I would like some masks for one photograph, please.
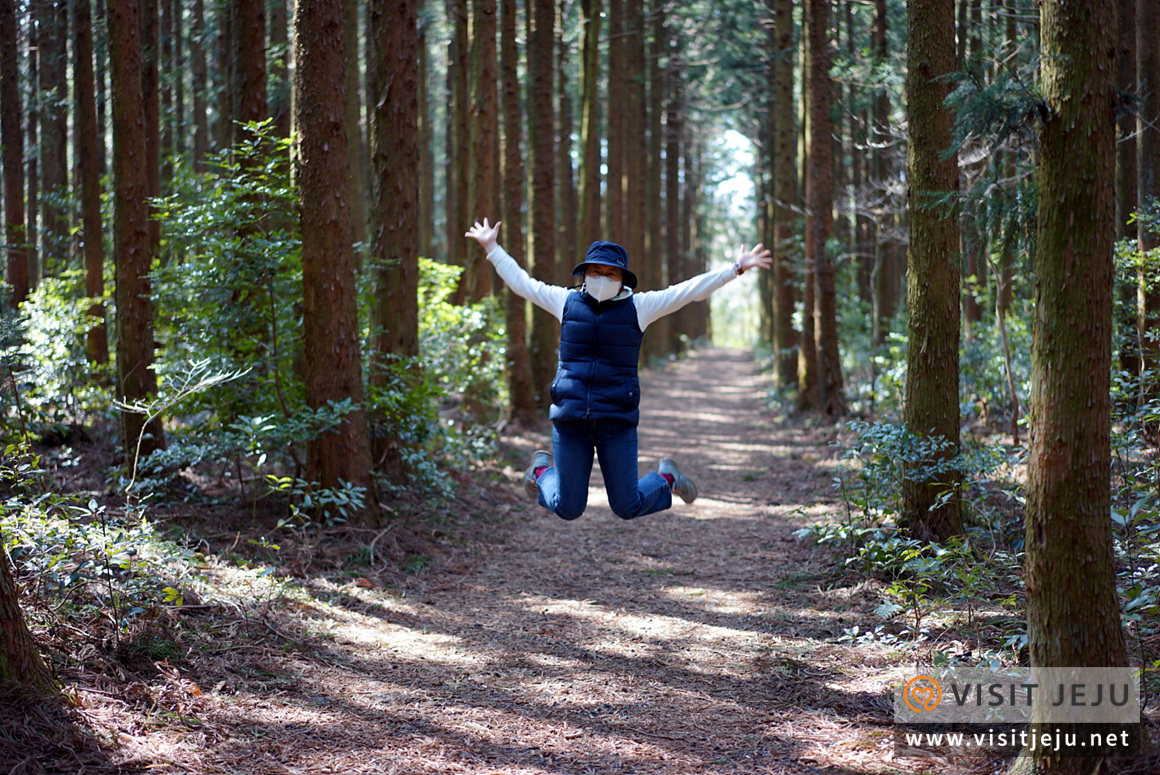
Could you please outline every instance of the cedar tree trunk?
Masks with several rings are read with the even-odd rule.
[[[956,156],[944,154],[950,145],[953,119],[944,102],[952,86],[947,76],[956,70],[954,0],[912,0],[908,5],[908,66],[906,86],[909,133],[909,185],[910,239],[908,253],[908,349],[904,423],[913,434],[942,442],[939,453],[914,465],[929,465],[957,455],[959,440],[959,377],[960,303],[959,233],[956,209],[947,199],[957,194],[959,178]],[[942,541],[962,533],[956,474],[918,478],[912,465],[903,486],[903,521],[913,537]],[[941,506],[933,507],[948,489],[955,491]]]
[[[354,256],[348,197],[349,174],[345,114],[345,61],[343,0],[298,0],[295,11],[296,51],[297,125],[300,133],[297,176],[301,192],[301,214],[306,403],[315,410],[334,402],[351,400],[356,406],[335,430],[309,441],[306,478],[328,489],[345,482],[367,488],[368,522],[377,518],[367,420],[362,404],[364,396],[361,367]]]

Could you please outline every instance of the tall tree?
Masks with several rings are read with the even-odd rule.
[[[879,88],[873,104],[872,128],[869,135],[873,148],[870,172],[870,184],[874,201],[881,203],[875,206],[876,217],[871,219],[871,234],[869,238],[873,245],[874,255],[872,274],[873,328],[872,336],[875,347],[882,346],[896,307],[899,282],[896,269],[898,262],[896,243],[891,233],[897,217],[890,192],[894,176],[890,121],[891,105],[889,92],[884,85]],[[888,56],[888,21],[886,0],[875,0],[875,18],[872,35],[875,60],[879,68],[886,63]]]
[[[1116,212],[1117,238],[1138,240],[1137,225],[1132,216],[1137,207],[1137,144],[1133,139],[1136,129],[1136,118],[1132,111],[1124,110],[1117,114],[1118,129],[1116,151]],[[1118,46],[1116,51],[1117,87],[1125,93],[1134,93],[1136,89],[1136,0],[1119,0]],[[1116,307],[1131,310],[1131,314],[1117,321],[1117,327],[1122,333],[1123,346],[1119,354],[1119,368],[1137,376],[1141,368],[1138,353],[1135,307],[1137,299],[1135,289],[1123,289],[1121,293],[1124,303]]]
[[[625,172],[627,161],[627,144],[626,127],[630,112],[626,110],[629,73],[627,58],[627,40],[625,28],[625,0],[608,0],[609,11],[608,74],[608,104],[616,107],[607,113],[607,191],[604,228],[602,232],[606,239],[623,243],[626,239]]]
[[[98,150],[100,158],[99,166],[102,176],[108,172],[108,163],[106,142],[108,121],[108,62],[109,58],[107,26],[106,0],[94,0],[94,32],[95,82],[98,136],[100,140]]]
[[[208,73],[206,53],[206,45],[208,37],[205,20],[205,0],[193,0],[190,35],[193,138],[192,142],[193,156],[193,169],[198,172],[204,172],[207,167],[205,158],[209,148],[208,101]]]
[[[185,135],[187,124],[185,114],[186,108],[185,85],[186,81],[185,46],[184,0],[169,0],[173,23],[172,40],[173,82],[174,98],[172,112],[170,119],[173,135],[171,152],[179,158],[185,158],[187,145]]]
[[[28,63],[27,136],[26,147],[30,152],[25,162],[27,183],[26,222],[25,226],[27,259],[30,289],[35,287],[40,274],[39,236],[40,194],[41,177],[40,168],[40,113],[41,91],[39,84],[39,33],[41,26],[37,17],[43,14],[42,6],[34,6],[34,12],[28,17]]]
[[[807,249],[804,253],[802,284],[802,325],[799,338],[797,376],[798,381],[796,403],[798,410],[815,410],[821,407],[816,332],[816,303],[815,254]],[[803,117],[802,130],[796,140],[800,146],[798,175],[803,182],[803,197],[808,213],[813,177],[807,171],[811,151],[809,147],[812,92],[810,86],[812,82],[812,36],[807,33],[801,36],[801,113]],[[803,24],[809,25],[809,7],[803,7]],[[813,231],[807,225],[806,237]]]
[[[579,262],[589,243],[601,239],[601,175],[600,98],[599,91],[600,69],[600,31],[602,11],[602,0],[581,0],[581,100],[580,104],[581,122],[580,136],[581,154],[579,189],[579,229],[580,237],[576,255],[567,258]]]
[[[558,192],[557,203],[560,223],[556,245],[558,255],[563,257],[562,261],[567,264],[579,252],[579,209],[575,170],[572,159],[573,153],[572,137],[574,133],[574,110],[568,73],[572,65],[570,46],[566,33],[565,22],[573,5],[573,0],[559,0],[556,33],[556,92],[558,99],[557,147],[558,167],[556,183]]]
[[[666,25],[666,0],[650,0],[648,18],[651,34],[647,57],[646,80],[648,85],[647,106],[646,203],[645,235],[646,247],[638,274],[643,290],[664,289],[666,278],[663,258],[665,246],[664,221],[662,206],[664,191],[663,186],[665,129],[663,123],[667,82],[668,31]],[[642,343],[642,358],[646,361],[667,355],[668,331],[672,321],[666,315],[652,324]]]
[[[646,248],[645,222],[647,205],[646,196],[648,157],[646,78],[647,74],[645,35],[644,0],[625,0],[626,8],[625,52],[626,68],[626,93],[623,108],[625,115],[624,129],[625,221],[624,245],[631,260],[639,265],[644,261]]]
[[[838,341],[834,260],[826,246],[832,234],[834,190],[830,108],[832,84],[829,73],[829,0],[806,0],[805,11],[809,41],[809,136],[807,221],[805,244],[807,265],[813,268],[812,278],[805,280],[815,284],[815,327],[819,408],[830,417],[838,417],[846,411]]]
[[[960,225],[960,237],[964,256],[963,271],[970,282],[963,288],[962,311],[963,333],[968,340],[973,339],[976,326],[982,319],[983,308],[977,297],[979,290],[986,287],[985,276],[985,260],[980,260],[985,251],[986,232],[978,226],[975,218],[962,214]],[[981,71],[980,53],[981,43],[981,0],[960,3],[959,12],[959,45],[960,53],[958,69],[977,73]],[[977,176],[977,172],[970,168],[977,165],[965,165],[959,174],[964,178]]]
[[[771,105],[771,137],[774,265],[772,275],[774,308],[773,339],[777,383],[782,387],[796,385],[797,379],[796,334],[792,323],[796,296],[791,248],[795,214],[793,209],[796,199],[796,145],[794,99],[794,39],[793,0],[774,0],[771,61],[771,78],[773,82]]]
[[[418,25],[419,0],[372,0],[368,7],[368,105],[370,109],[371,193],[371,256],[375,274],[377,298],[373,317],[377,334],[374,346],[383,367],[399,359],[415,359],[419,354],[418,297],[419,273],[419,191],[415,183],[420,177],[418,79],[419,44]],[[375,436],[373,450],[385,473],[397,482],[403,474],[401,440],[392,436]],[[385,385],[387,373],[379,369],[371,378]]]
[[[1137,144],[1130,141],[1136,130],[1136,118],[1130,111],[1124,110],[1117,117],[1118,130],[1116,152],[1116,224],[1119,238],[1135,238],[1135,223],[1128,224],[1136,206]],[[1124,92],[1133,93],[1136,89],[1137,43],[1136,20],[1137,0],[1119,0],[1118,31],[1118,44],[1116,52],[1117,78],[1117,87]]]
[[[273,122],[275,135],[279,137],[289,137],[291,124],[291,97],[290,92],[288,0],[272,0],[268,7],[268,36],[269,40],[268,53],[268,111]]]
[[[68,6],[64,0],[41,0],[37,4],[38,75],[40,91],[38,110],[40,122],[40,144],[39,155],[41,179],[42,228],[42,246],[41,274],[54,275],[65,267],[69,236],[68,209],[63,203],[68,193],[68,155],[67,117],[68,107],[67,56]]]
[[[85,291],[89,298],[100,299],[104,293],[104,252],[101,210],[101,189],[99,159],[100,138],[97,128],[97,116],[94,85],[92,20],[90,0],[74,0],[75,26],[75,57],[74,84],[77,94],[77,132],[80,151],[78,161],[80,182],[83,231]],[[95,363],[102,364],[108,362],[108,346],[103,302],[97,301],[90,307],[89,314],[95,319],[87,335],[88,358]]]
[[[356,301],[355,268],[348,198],[349,175],[345,115],[345,49],[343,0],[298,0],[295,9],[295,73],[297,122],[299,141],[297,177],[301,193],[304,348],[307,354],[304,378],[307,405],[314,410],[348,400],[355,406],[333,430],[310,441],[307,454],[307,478],[325,488],[337,487],[344,482],[368,488],[368,522],[377,512],[371,469],[371,451],[365,410]]]
[[[917,461],[903,485],[905,520],[913,536],[943,540],[962,533],[959,496],[944,497],[946,490],[957,487],[957,477],[951,472],[924,478],[915,474],[915,466],[928,465],[957,455],[959,442],[959,381],[960,299],[959,234],[956,210],[947,200],[958,191],[959,179],[956,155],[945,153],[951,144],[953,119],[945,102],[951,88],[949,75],[956,71],[954,0],[910,0],[908,7],[908,63],[906,85],[910,164],[908,168],[910,235],[908,254],[908,350],[904,422],[911,433],[940,442],[931,460]]]
[[[175,20],[174,0],[160,0],[160,55],[159,59],[160,69],[160,149],[162,186],[168,191],[173,177],[172,156],[175,150],[176,134],[173,122],[174,104],[174,84],[179,75],[175,68],[174,56]]]
[[[426,25],[420,23],[419,32],[418,89],[420,174],[419,185],[420,255],[430,258],[434,255],[435,172],[432,144],[433,136],[428,83],[429,73],[429,57],[426,30]]]
[[[666,104],[664,132],[665,145],[664,168],[664,247],[663,260],[670,285],[683,279],[684,265],[681,241],[681,202],[680,175],[684,118],[684,99],[682,65],[679,55],[680,44],[672,31],[666,79],[668,100]],[[665,353],[680,353],[684,319],[679,310],[675,315],[666,316],[665,339]]]
[[[363,135],[362,128],[361,73],[361,59],[359,55],[359,35],[360,0],[345,0],[344,8],[345,18],[346,63],[344,74],[346,81],[346,116],[348,143],[347,150],[350,173],[349,196],[353,240],[357,243],[365,243],[367,237],[362,152]]]
[[[466,267],[470,258],[475,258],[475,254],[468,254],[465,249],[463,235],[466,224],[472,222],[470,190],[469,57],[468,0],[447,0],[446,6],[452,33],[448,45],[448,117],[451,123],[447,128],[447,161],[446,186],[448,213],[447,254],[448,263],[465,268],[455,295],[455,303],[462,303],[467,294],[469,273]]]
[[[0,542],[0,685],[9,693],[14,687],[25,693],[37,696],[46,696],[56,693],[56,684],[37,648],[19,607],[19,595],[13,577],[9,558],[2,539]]]
[[[223,149],[233,144],[235,115],[233,98],[236,93],[235,60],[233,0],[214,0],[217,37],[214,86],[217,98],[216,121],[214,127],[214,139],[216,148]]]
[[[236,58],[237,73],[238,105],[236,120],[243,123],[259,122],[267,118],[266,8],[264,0],[235,0]]]
[[[24,203],[24,139],[21,124],[23,109],[19,83],[18,44],[19,27],[16,14],[15,0],[0,0],[0,142],[3,146],[4,204],[4,232],[7,254],[7,280],[12,289],[10,303],[14,308],[27,298],[30,288],[30,275],[26,239],[26,225]]]
[[[157,390],[157,381],[153,366],[155,347],[150,280],[154,243],[150,233],[149,184],[147,168],[146,129],[147,120],[143,86],[140,4],[137,0],[111,0],[108,7],[108,18],[113,111],[114,245],[116,264],[117,383],[121,398],[128,404],[148,400]],[[131,464],[138,445],[143,455],[165,447],[162,420],[158,417],[146,424],[146,415],[131,411],[122,411],[122,437],[127,463]]]
[[[472,66],[470,124],[472,135],[472,173],[471,190],[473,194],[472,213],[477,218],[489,212],[494,218],[499,212],[498,139],[498,84],[496,39],[497,35],[497,0],[472,0]],[[470,297],[474,302],[491,294],[494,272],[490,264],[475,251],[470,266]]]
[[[523,192],[525,184],[525,173],[521,145],[521,119],[522,115],[518,72],[519,52],[516,35],[517,25],[516,0],[502,0],[500,7],[500,45],[501,109],[503,118],[503,220],[506,230],[505,241],[518,263],[526,253],[523,219]],[[527,302],[505,287],[504,292],[507,332],[506,361],[511,417],[517,425],[532,426],[538,417],[527,338]]]
[[[1137,212],[1142,212],[1153,205],[1160,193],[1157,175],[1160,151],[1160,42],[1155,32],[1160,24],[1160,4],[1152,0],[1136,0],[1136,36],[1138,114],[1137,155]],[[1155,335],[1160,325],[1160,269],[1154,261],[1142,261],[1141,265],[1138,304],[1138,341],[1141,357],[1141,368],[1151,374],[1144,388],[1147,398],[1160,394],[1160,344]],[[1160,246],[1160,226],[1141,222],[1137,226],[1138,247],[1142,254]]]
[[[1049,667],[1124,666],[1128,665],[1117,596],[1111,520],[1110,383],[1113,284],[1115,119],[1114,51],[1116,36],[1116,0],[1092,0],[1082,3],[1048,0],[1041,4],[1042,86],[1046,110],[1040,134],[1037,248],[1035,256],[1036,302],[1033,320],[1031,413],[1025,529],[1028,642],[1032,666]],[[1076,775],[1095,771],[1092,759],[1052,756],[1050,751],[1024,751],[1014,770],[1041,775]]]
[[[152,198],[162,196],[160,159],[161,147],[160,124],[160,72],[159,68],[160,34],[159,0],[139,0],[140,13],[142,101],[145,135],[145,145],[144,162],[148,196]],[[149,205],[148,230],[151,242],[150,254],[155,257],[159,254],[161,245],[160,232],[160,222],[152,217],[153,208]]]
[[[528,94],[529,140],[531,163],[531,225],[530,248],[533,277],[547,283],[556,283],[558,274],[555,240],[555,205],[553,85],[553,65],[555,10],[555,0],[528,0],[528,66],[531,84]],[[557,359],[555,353],[558,337],[558,324],[552,316],[537,307],[533,310],[533,321],[531,342],[533,374],[538,403],[543,412],[550,404],[549,388],[555,373]]]

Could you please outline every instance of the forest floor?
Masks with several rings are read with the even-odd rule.
[[[764,401],[766,380],[746,353],[705,349],[644,378],[640,469],[652,470],[658,457],[672,454],[700,485],[697,502],[625,523],[608,510],[598,469],[594,472],[589,512],[567,523],[532,505],[523,494],[522,470],[533,448],[547,445],[547,431],[504,438],[502,471],[476,472],[441,532],[444,549],[415,557],[407,573],[355,569],[328,573],[246,574],[230,563],[208,561],[201,572],[219,589],[181,611],[184,635],[165,631],[175,648],[119,664],[79,661],[60,671],[73,698],[74,729],[58,735],[58,760],[76,762],[73,772],[294,774],[655,775],[802,773],[943,773],[987,770],[986,763],[895,757],[889,689],[891,669],[906,668],[906,656],[881,644],[854,644],[840,639],[846,627],[874,625],[879,598],[871,584],[841,570],[841,560],[794,531],[837,516],[840,505],[831,487],[836,466],[831,429],[771,413]],[[30,757],[13,764],[13,772],[55,771],[50,758]],[[393,539],[376,534],[382,548]]]

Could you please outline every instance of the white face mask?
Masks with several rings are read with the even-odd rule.
[[[608,277],[603,276],[585,277],[584,287],[587,293],[598,302],[603,302],[613,298],[620,292],[622,285],[621,281],[614,280]]]

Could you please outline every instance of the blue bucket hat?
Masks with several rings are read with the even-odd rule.
[[[622,273],[624,286],[635,289],[638,283],[637,276],[627,268],[627,253],[621,245],[605,241],[596,241],[591,244],[587,251],[585,261],[576,266],[572,272],[572,276],[583,276],[589,264],[597,264],[611,266],[620,269]]]

